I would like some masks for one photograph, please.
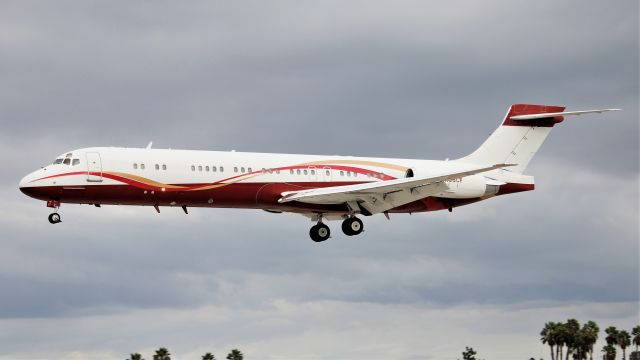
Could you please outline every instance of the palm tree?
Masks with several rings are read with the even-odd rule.
[[[566,343],[566,335],[565,324],[561,323],[557,323],[553,332],[555,340],[556,348],[556,360],[561,360],[563,356],[563,348]]]
[[[202,360],[215,360],[215,356],[212,353],[208,352],[205,354],[201,356]]]
[[[620,348],[621,348],[622,352],[622,360],[626,360],[626,349],[631,343],[631,337],[629,333],[625,330],[622,330],[618,332],[617,337],[617,343]]]
[[[608,344],[603,347],[602,351],[604,354],[603,359],[606,360],[615,360],[616,352],[616,347],[610,344]]]
[[[131,353],[129,359],[126,360],[145,360],[142,357],[142,355],[138,353]]]
[[[584,324],[582,329],[585,342],[588,349],[589,355],[590,360],[593,360],[593,348],[597,340],[599,332],[599,328],[597,324],[593,321],[589,321],[585,324]]]
[[[576,350],[578,343],[578,333],[580,329],[580,323],[575,319],[568,319],[564,325],[565,333],[565,342],[567,347],[565,360],[569,360],[570,355]]]
[[[170,354],[167,348],[162,347],[157,350],[156,351],[154,357],[153,355],[153,360],[171,360]]]
[[[635,351],[638,352],[638,348],[640,345],[640,326],[637,326],[632,329],[632,333],[631,333],[633,337],[632,340],[632,342],[635,346]]]
[[[608,335],[605,338],[606,343],[613,346],[617,345],[617,339],[618,333],[619,331],[614,326],[610,326],[605,329],[605,333]]]
[[[589,346],[590,341],[588,331],[585,324],[577,333],[575,338],[574,347],[575,351],[572,359],[579,360],[587,360],[587,354],[589,353],[590,345]]]
[[[226,358],[228,360],[243,360],[244,358],[242,352],[237,349],[234,349],[230,351]]]
[[[463,360],[476,360],[476,358],[475,356],[477,353],[473,348],[469,347],[465,347],[465,351],[462,353],[463,357]]]
[[[549,345],[550,349],[551,356],[551,360],[555,360],[554,346],[556,345],[555,340],[555,334],[554,332],[556,327],[556,323],[551,321],[546,323],[544,327],[540,333],[542,343]]]

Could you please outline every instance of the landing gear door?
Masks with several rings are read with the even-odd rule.
[[[87,182],[102,182],[102,166],[100,154],[97,152],[86,152],[87,168]]]

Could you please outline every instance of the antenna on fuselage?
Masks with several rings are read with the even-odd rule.
[[[151,149],[152,147],[153,142],[151,140],[146,147],[146,149]]]

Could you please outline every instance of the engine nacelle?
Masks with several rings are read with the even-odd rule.
[[[448,188],[447,190],[434,195],[438,197],[462,199],[467,198],[476,198],[494,195],[498,192],[500,186],[487,184],[487,179],[481,174],[478,174],[450,180],[445,182]],[[407,170],[406,177],[421,176],[429,175],[416,168]]]
[[[495,185],[488,185],[486,179],[483,175],[478,174],[444,182],[449,186],[449,190],[443,193],[440,197],[451,198],[475,198],[493,195],[497,193],[499,187]]]

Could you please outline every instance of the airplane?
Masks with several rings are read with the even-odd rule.
[[[502,195],[534,190],[534,177],[524,173],[527,166],[555,125],[563,121],[565,116],[616,111],[621,109],[568,111],[562,106],[513,104],[496,129],[477,150],[459,159],[439,161],[431,160],[236,152],[153,149],[150,142],[146,148],[92,147],[70,151],[59,156],[50,164],[25,176],[19,183],[20,190],[26,195],[46,202],[47,206],[54,209],[48,218],[51,224],[61,223],[61,217],[58,211],[62,203],[102,205],[128,205],[153,206],[158,213],[161,207],[181,207],[186,214],[189,207],[259,209],[272,213],[296,213],[309,217],[314,224],[308,233],[313,241],[321,242],[330,238],[331,231],[324,220],[342,220],[342,231],[347,237],[363,233],[364,227],[360,216],[383,214],[388,218],[391,213],[415,213],[440,210],[448,210]]]

